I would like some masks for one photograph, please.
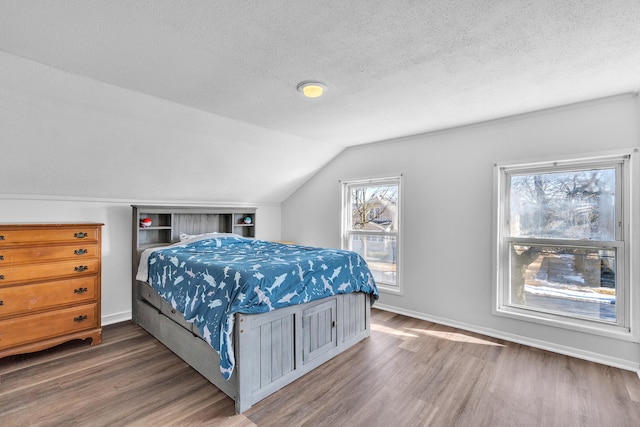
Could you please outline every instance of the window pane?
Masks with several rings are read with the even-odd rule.
[[[397,213],[398,191],[398,185],[374,185],[370,186],[354,186],[350,187],[351,197],[351,230],[387,231],[390,232],[398,230],[397,225],[398,217]]]
[[[512,175],[509,188],[510,206],[509,222],[511,235],[515,237],[556,238],[577,239],[615,240],[615,202],[616,172],[615,168],[574,171]]]
[[[565,315],[592,319],[616,323],[616,249],[561,248],[544,246],[523,246],[510,244],[511,286],[509,296],[509,304]]]
[[[375,280],[378,284],[397,285],[396,269],[397,239],[393,236],[374,236],[350,235],[348,241],[349,249],[360,254],[366,261],[373,275]]]

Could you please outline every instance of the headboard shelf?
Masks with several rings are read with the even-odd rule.
[[[134,243],[137,249],[141,246],[153,246],[178,242],[180,233],[193,234],[199,234],[207,232],[216,232],[235,233],[244,237],[255,238],[255,216],[256,208],[221,208],[150,206],[133,205],[133,221]],[[140,224],[142,219],[149,219],[150,223],[144,225]]]

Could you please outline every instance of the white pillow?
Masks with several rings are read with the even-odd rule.
[[[243,237],[239,235],[234,233],[230,233],[210,232],[212,233],[207,233],[192,235],[184,233],[180,233],[179,238],[181,243],[189,243],[197,241],[211,238],[226,237]]]

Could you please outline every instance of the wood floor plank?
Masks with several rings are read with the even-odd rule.
[[[637,373],[632,372],[628,371],[621,371],[621,374],[630,397],[634,402],[640,402],[640,382]]]
[[[239,415],[234,414],[234,402],[142,329],[128,322],[104,327],[102,345],[93,346],[77,341],[32,354],[12,356],[0,360],[0,425],[5,426],[221,426],[225,427],[314,426],[567,426],[640,426],[640,378],[634,373],[387,312],[373,309],[372,314],[372,336]]]

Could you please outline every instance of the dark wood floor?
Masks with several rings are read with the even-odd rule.
[[[561,426],[640,426],[640,379],[633,373],[373,309],[371,337],[240,415],[235,415],[233,402],[140,328],[128,322],[104,327],[103,344],[93,347],[81,342],[72,342],[41,352],[0,359],[0,425],[5,426],[123,426],[205,425],[216,426]]]

